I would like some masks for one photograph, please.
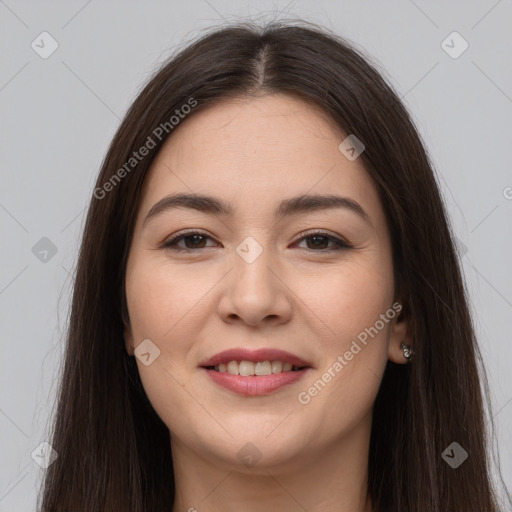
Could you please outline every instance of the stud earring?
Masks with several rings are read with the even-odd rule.
[[[404,343],[401,343],[400,347],[403,352],[404,356],[407,360],[409,362],[413,357],[415,352],[412,346],[405,345]]]

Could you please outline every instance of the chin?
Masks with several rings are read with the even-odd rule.
[[[237,430],[232,429],[236,422],[232,422],[227,430],[232,433],[233,437],[226,434],[216,440],[209,436],[205,436],[201,439],[191,440],[192,445],[199,448],[202,454],[208,453],[213,463],[238,471],[250,473],[265,473],[273,468],[283,467],[304,456],[307,443],[298,444],[298,440],[304,440],[299,434],[300,428],[292,432],[289,427],[278,432],[279,428],[275,422],[271,428],[256,427]]]

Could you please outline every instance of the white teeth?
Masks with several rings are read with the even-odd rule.
[[[272,374],[272,370],[270,361],[266,360],[268,361],[258,362],[255,365],[255,369],[254,374],[257,375],[268,375]]]
[[[255,374],[255,364],[254,362],[246,361],[241,361],[239,364],[239,374],[242,376],[250,376]]]
[[[281,373],[283,368],[283,363],[280,361],[272,361],[271,365],[272,371],[272,373]]]
[[[227,366],[227,372],[234,375],[239,375],[239,367],[237,362],[235,361],[230,361]]]
[[[292,365],[291,363],[274,360],[275,361],[264,360],[256,363],[249,361],[231,361],[226,364],[221,362],[218,366],[215,366],[215,370],[224,373],[229,373],[233,375],[250,376],[262,376],[285,372],[294,371],[300,369],[297,367]]]

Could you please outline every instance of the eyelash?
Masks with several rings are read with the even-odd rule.
[[[323,231],[312,231],[301,234],[301,237],[296,241],[300,242],[306,239],[316,236],[321,236],[330,240],[335,244],[335,248],[317,250],[313,249],[308,249],[314,252],[332,252],[350,249],[353,248],[349,243],[341,239],[334,237]],[[193,235],[200,235],[206,238],[213,239],[208,235],[198,231],[189,231],[180,234],[163,243],[161,247],[170,250],[178,252],[196,252],[199,250],[204,248],[193,249],[187,248],[180,248],[175,244]]]

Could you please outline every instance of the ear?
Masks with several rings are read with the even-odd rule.
[[[401,348],[401,343],[412,347],[414,343],[412,324],[411,319],[406,307],[405,309],[400,301],[395,301],[392,309],[396,311],[397,315],[393,318],[390,333],[390,340],[388,352],[388,359],[399,364],[404,364],[408,362]]]

